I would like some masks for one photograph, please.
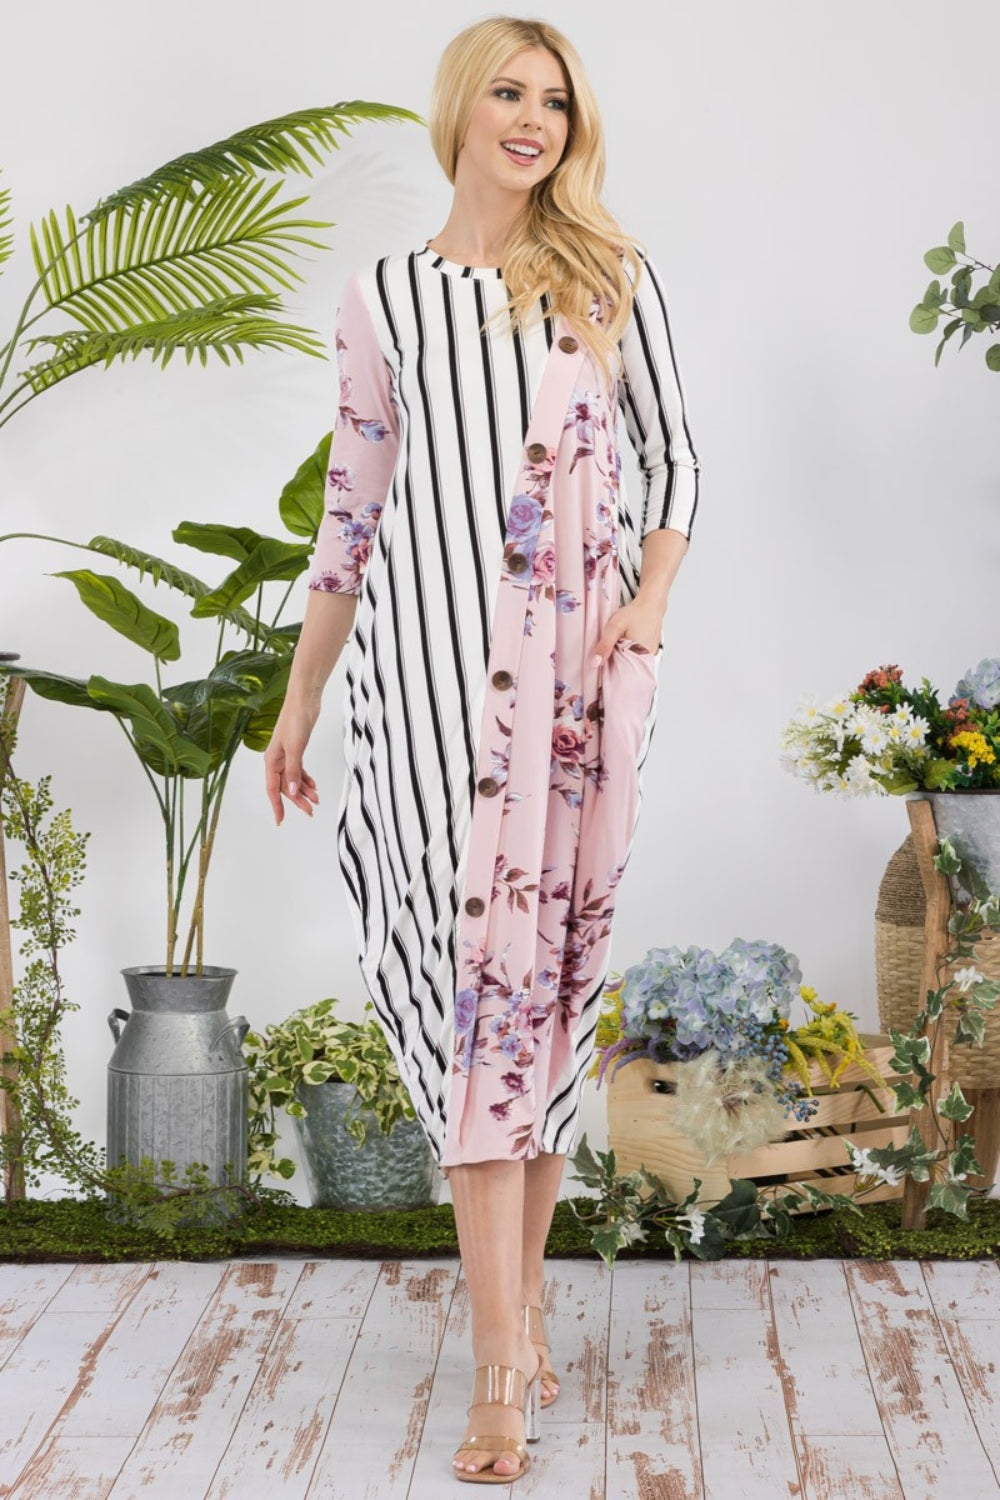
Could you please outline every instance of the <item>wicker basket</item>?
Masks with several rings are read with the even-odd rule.
[[[921,1000],[920,992],[926,900],[911,836],[907,838],[891,857],[880,885],[875,922],[876,970],[879,1022],[883,1030],[910,1031]],[[961,1045],[950,1050],[948,1080],[965,1089],[993,1089],[1000,1086],[1000,1006],[987,1015],[983,1048]],[[984,935],[977,946],[973,964],[987,978],[1000,983],[1000,942],[995,935]],[[946,1035],[950,1045],[957,1018],[946,1018]],[[948,974],[945,970],[941,982],[947,982]]]
[[[831,1089],[822,1071],[814,1064],[810,1070],[812,1087],[819,1098],[819,1110],[807,1124],[789,1131],[784,1138],[748,1152],[721,1158],[709,1165],[675,1118],[676,1104],[672,1090],[679,1063],[657,1064],[645,1059],[622,1065],[608,1083],[609,1144],[615,1153],[618,1170],[624,1173],[643,1167],[660,1178],[677,1202],[686,1197],[700,1177],[699,1203],[715,1204],[730,1192],[729,1178],[751,1178],[766,1195],[786,1186],[808,1180],[825,1192],[852,1193],[856,1180],[844,1143],[847,1136],[860,1148],[905,1145],[910,1129],[910,1111],[895,1113],[895,1096],[890,1088],[876,1089],[868,1075],[854,1064],[843,1071],[837,1087]],[[888,1070],[894,1049],[885,1035],[863,1036],[866,1054],[890,1084],[897,1077]],[[863,1202],[903,1197],[903,1183],[881,1185],[865,1193]],[[809,1210],[806,1201],[796,1212]]]

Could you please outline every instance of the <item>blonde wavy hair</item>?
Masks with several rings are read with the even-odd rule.
[[[628,237],[599,200],[605,173],[605,148],[599,109],[578,54],[564,35],[545,22],[500,16],[474,23],[452,39],[441,57],[433,89],[429,121],[431,145],[450,183],[454,183],[458,156],[473,112],[491,81],[514,53],[531,46],[543,46],[560,61],[569,91],[567,144],[556,168],[532,190],[530,201],[513,226],[504,250],[502,271],[511,295],[505,309],[521,327],[543,292],[548,294],[551,306],[544,316],[562,315],[606,366],[618,371],[619,359],[617,344],[631,313],[633,286],[642,271],[636,241]],[[590,319],[595,296],[600,308],[601,322]]]

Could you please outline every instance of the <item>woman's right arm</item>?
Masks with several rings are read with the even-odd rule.
[[[335,666],[352,627],[357,605],[357,595],[309,589],[302,628],[295,652],[287,692],[264,758],[267,795],[273,810],[276,824],[280,825],[284,815],[283,796],[309,816],[319,799],[315,781],[303,767],[304,752],[319,715],[324,687]]]
[[[346,284],[337,316],[336,347],[340,381],[340,398],[326,478],[323,519],[316,540],[303,623],[292,666],[287,693],[265,756],[266,790],[278,825],[283,821],[283,797],[310,816],[318,798],[315,782],[302,765],[304,751],[319,715],[323,689],[351,632],[361,588],[394,470],[399,446],[399,423],[391,373],[378,341],[358,275]]]

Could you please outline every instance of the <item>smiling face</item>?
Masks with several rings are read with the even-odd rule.
[[[514,53],[500,68],[472,113],[456,166],[456,186],[462,178],[468,186],[474,177],[498,189],[526,194],[556,168],[567,143],[569,120],[569,87],[559,59],[545,47],[533,46]]]

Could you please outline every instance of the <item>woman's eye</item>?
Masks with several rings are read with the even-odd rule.
[[[556,98],[546,101],[556,109],[562,111],[566,111],[568,107],[568,101],[564,99]]]
[[[501,98],[506,97],[519,98],[518,91],[506,86],[502,86],[494,90],[494,96]]]

